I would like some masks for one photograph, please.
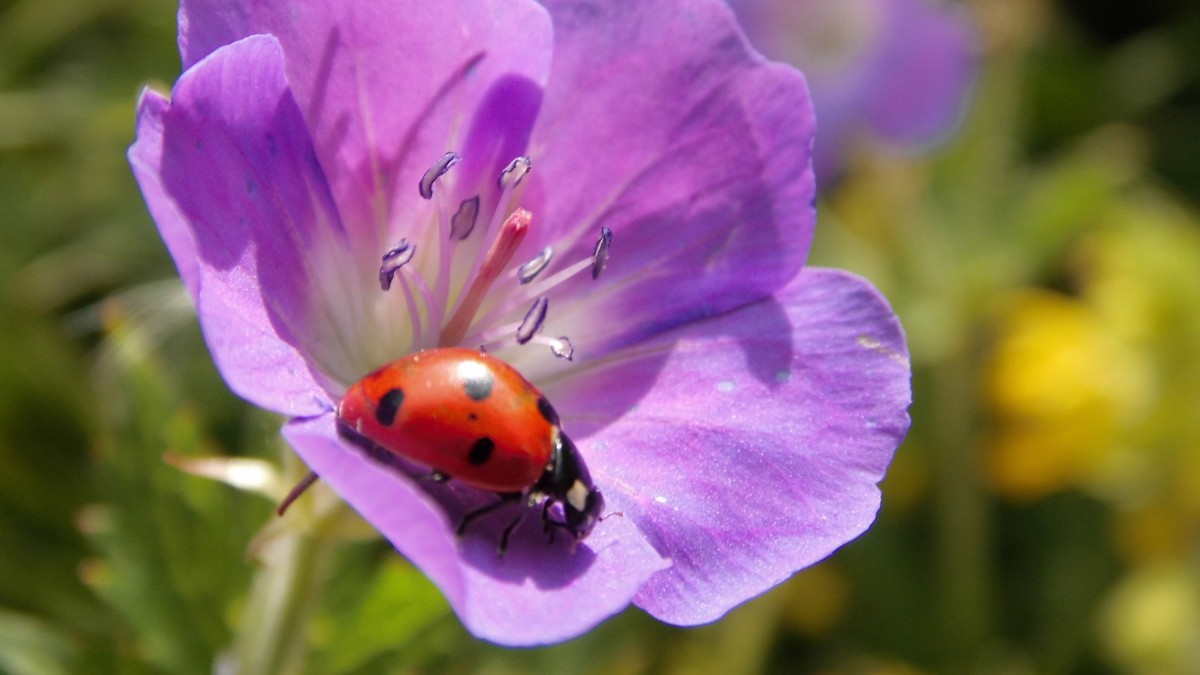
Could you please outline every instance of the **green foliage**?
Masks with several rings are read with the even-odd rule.
[[[1200,549],[1200,313],[1200,161],[1200,13],[1188,3],[1156,3],[1118,32],[1104,3],[972,2],[988,47],[972,113],[952,144],[919,158],[861,152],[842,183],[823,195],[814,263],[845,267],[873,278],[892,300],[910,335],[915,365],[914,429],[887,481],[881,520],[861,541],[713,626],[679,631],[630,611],[569,644],[514,652],[478,642],[466,635],[436,588],[380,541],[343,541],[356,532],[343,512],[312,516],[327,526],[316,539],[277,524],[270,500],[180,471],[163,456],[280,458],[279,421],[236,400],[216,373],[125,162],[137,92],[148,80],[164,91],[178,74],[173,4],[150,0],[21,0],[0,2],[0,551],[0,673],[207,673],[242,662],[269,671],[338,675],[411,672],[492,673],[900,672],[1195,673]],[[1141,383],[1089,450],[1096,460],[1039,498],[1014,495],[987,473],[993,438],[1016,424],[995,409],[989,376],[1013,298],[1034,290],[1090,314]],[[1094,382],[1049,382],[1065,397]],[[1034,420],[1062,433],[1068,422]],[[1065,354],[1087,346],[1047,344]]]

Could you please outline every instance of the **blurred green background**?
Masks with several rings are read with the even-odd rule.
[[[980,0],[966,4],[981,31],[982,71],[966,123],[949,144],[926,155],[897,157],[864,149],[850,159],[845,179],[823,196],[814,263],[848,268],[872,278],[892,300],[909,333],[914,364],[913,428],[886,481],[880,522],[859,541],[714,625],[686,630],[663,626],[632,609],[573,643],[536,650],[505,650],[470,639],[433,587],[382,543],[369,539],[343,543],[293,578],[322,588],[296,625],[257,618],[254,631],[294,632],[312,673],[1079,673],[1200,674],[1200,18],[1200,4],[1190,1]],[[160,0],[3,0],[0,4],[0,673],[227,673],[239,659],[237,632],[270,589],[246,554],[252,538],[272,517],[272,501],[173,469],[163,455],[278,458],[278,421],[230,395],[207,356],[191,311],[126,165],[137,92],[147,81],[165,91],[178,74],[174,5]]]

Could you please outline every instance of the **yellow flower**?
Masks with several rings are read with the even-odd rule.
[[[1170,675],[1194,674],[1200,635],[1200,579],[1189,564],[1160,564],[1137,569],[1123,580],[1109,597],[1101,617],[1102,642],[1113,660],[1123,668],[1123,672]]]
[[[995,346],[985,366],[984,393],[994,421],[985,436],[985,472],[990,485],[1000,494],[1019,499],[1035,499],[1088,480],[1102,468],[1111,455],[1124,419],[1140,398],[1143,378],[1137,355],[1111,332],[1103,317],[1082,301],[1053,291],[1027,290],[1013,294],[1002,310]]]

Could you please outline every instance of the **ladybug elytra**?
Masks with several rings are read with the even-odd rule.
[[[497,493],[501,499],[464,515],[456,528],[460,536],[471,522],[505,505],[524,500],[527,509],[503,531],[499,548],[503,554],[509,537],[528,509],[541,502],[544,527],[564,529],[578,542],[588,535],[599,518],[605,503],[576,447],[562,431],[557,414],[547,399],[512,366],[475,349],[448,347],[419,351],[372,371],[349,389],[337,407],[338,432],[347,440],[369,451],[384,451],[429,468],[435,480],[453,479],[467,485]],[[563,520],[554,519],[550,510],[555,503],[561,504]]]

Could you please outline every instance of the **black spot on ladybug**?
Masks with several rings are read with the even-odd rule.
[[[495,444],[489,437],[481,437],[472,446],[468,454],[468,462],[475,466],[479,466],[487,462],[492,455],[495,448]]]
[[[381,397],[375,410],[375,416],[377,421],[384,426],[391,426],[394,422],[400,408],[403,402],[404,396],[403,391],[398,388],[393,388]]]
[[[554,426],[559,426],[559,418],[557,413],[548,400],[543,396],[538,399],[537,403],[538,411],[547,422]]]
[[[476,421],[479,419],[477,414],[471,411],[468,415],[468,420],[472,421]]]
[[[473,373],[468,377],[463,382],[466,393],[472,399],[476,401],[482,401],[490,396],[494,385],[494,380],[492,374],[484,369],[479,372]]]

